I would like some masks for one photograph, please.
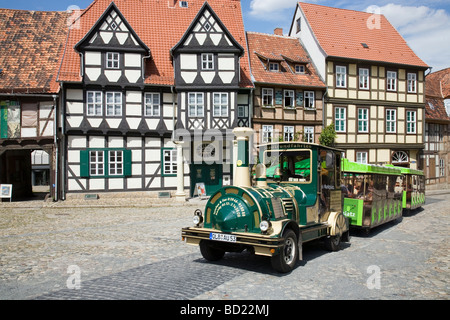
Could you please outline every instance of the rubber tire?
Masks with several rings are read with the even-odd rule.
[[[284,236],[285,242],[282,248],[280,253],[276,255],[271,257],[271,262],[273,269],[281,273],[286,273],[292,271],[297,263],[299,251],[298,248],[298,240],[295,232],[290,229],[285,231]],[[292,251],[294,252],[292,257]]]
[[[324,241],[326,249],[329,251],[338,251],[340,248],[341,241],[341,237],[339,236],[327,236]]]
[[[215,247],[209,243],[211,242],[204,240],[203,239],[200,243],[200,251],[202,255],[206,260],[211,261],[217,261],[223,258],[225,251],[220,249],[214,248]]]

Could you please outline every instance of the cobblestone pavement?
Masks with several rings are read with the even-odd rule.
[[[165,202],[146,204],[143,199],[133,199],[127,207],[119,206],[114,201],[84,200],[49,203],[38,201],[18,203],[0,203],[0,299],[16,300],[43,299],[135,299],[206,300],[359,299],[449,299],[449,216],[450,194],[435,194],[427,196],[427,203],[421,211],[405,216],[401,222],[393,222],[375,229],[368,237],[354,231],[350,244],[345,244],[342,250],[331,253],[324,250],[320,242],[309,243],[304,249],[304,258],[291,273],[282,275],[272,271],[269,258],[247,254],[227,254],[223,260],[215,263],[206,262],[201,256],[198,247],[185,244],[180,239],[180,228],[191,225],[193,209],[204,206],[205,201],[198,200],[184,204]]]

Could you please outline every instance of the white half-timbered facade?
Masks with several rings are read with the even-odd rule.
[[[208,3],[195,0],[188,1],[188,7],[180,6],[178,1],[160,2],[121,1],[109,2],[105,0],[94,2],[81,17],[80,29],[72,30],[73,52],[64,58],[60,72],[63,89],[64,138],[66,150],[64,155],[66,194],[121,192],[151,192],[152,196],[161,192],[185,191],[187,195],[192,194],[197,183],[205,183],[208,193],[231,181],[232,140],[226,141],[226,133],[239,124],[249,125],[249,89],[242,86],[241,60],[244,53],[243,45],[236,40]],[[243,24],[238,8],[228,6],[226,10],[236,11],[237,18],[230,20],[235,24]],[[188,137],[181,154],[176,146],[179,136]],[[231,0],[222,0],[214,2],[215,8],[222,8],[221,3],[236,2]],[[72,58],[79,68],[79,75],[70,64]],[[143,21],[141,12],[150,12]],[[210,129],[216,130],[212,136]]]
[[[240,59],[244,53],[244,48],[236,41],[216,14],[206,2],[182,38],[172,50],[175,68],[175,82],[178,95],[178,108],[176,130],[182,132],[189,132],[191,144],[191,162],[190,167],[191,195],[196,184],[207,179],[206,188],[207,194],[211,194],[223,185],[231,183],[232,177],[232,162],[233,136],[230,131],[237,126],[249,125],[249,95],[247,91],[240,92]]]

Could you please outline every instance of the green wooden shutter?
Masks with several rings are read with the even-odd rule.
[[[124,176],[131,176],[132,174],[132,161],[131,150],[129,150],[125,149],[124,151],[123,149],[124,163]]]
[[[89,177],[89,150],[81,150],[80,153],[80,176],[83,177]]]

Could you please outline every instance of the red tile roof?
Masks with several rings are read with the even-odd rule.
[[[450,121],[450,118],[447,113],[445,108],[444,99],[450,99],[450,67],[442,70],[428,74],[425,79],[425,84],[426,102],[425,106],[426,116],[426,120],[445,121]]]
[[[446,98],[450,98],[450,67],[442,70],[434,72],[426,76],[426,96],[430,96],[439,97],[444,99]]]
[[[426,97],[425,110],[425,116],[426,120],[433,120],[437,122],[441,122],[445,121],[450,123],[450,118],[447,113],[445,108],[444,101],[442,98],[432,97]]]
[[[169,0],[114,0],[115,4],[141,40],[150,48],[152,58],[146,62],[146,72],[145,83],[159,85],[174,85],[174,72],[170,54],[170,50],[175,46],[185,33],[206,0],[188,0],[188,8],[181,8],[178,3],[173,7],[169,6]],[[59,79],[64,81],[75,82],[80,82],[80,58],[73,48],[91,29],[110,4],[112,0],[95,0],[81,15],[78,29],[72,29],[68,37],[67,49],[60,72]],[[208,3],[235,39],[245,49],[245,35],[240,0],[210,0]],[[249,69],[248,53],[240,59],[241,71],[241,87],[252,87]]]
[[[253,32],[247,32],[248,49],[250,54],[251,70],[255,82],[290,85],[313,87],[320,87],[325,88],[325,84],[320,78],[311,62],[310,58],[298,39],[298,38],[284,36],[265,34]],[[267,67],[267,60],[281,62],[282,70],[278,72],[269,71]],[[295,63],[305,64],[307,68],[306,74],[297,74],[292,68]]]
[[[0,74],[0,92],[9,93],[58,93],[59,85],[56,81],[57,72],[59,67],[67,32],[66,23],[68,15],[64,12],[46,12],[0,9],[0,66],[3,70]]]
[[[375,15],[371,13],[328,7],[320,5],[299,2],[299,6],[303,12],[314,34],[321,46],[328,56],[380,62],[385,62],[426,68],[428,66],[416,55],[403,38],[389,22],[384,15]],[[364,48],[362,43],[367,44],[368,48]]]

